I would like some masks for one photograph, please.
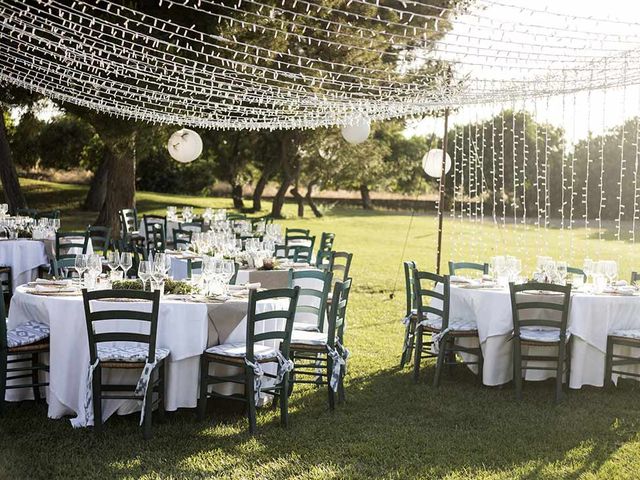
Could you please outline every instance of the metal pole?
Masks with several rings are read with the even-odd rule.
[[[444,130],[442,150],[443,151],[439,189],[438,218],[438,229],[437,252],[437,261],[436,270],[437,274],[440,274],[442,248],[443,217],[444,211],[445,187],[446,179],[445,175],[446,171],[447,146],[448,140],[448,126],[449,108],[445,108],[444,126]]]

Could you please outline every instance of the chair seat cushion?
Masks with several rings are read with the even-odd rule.
[[[148,351],[148,345],[142,344],[129,344],[125,343],[113,345],[109,345],[101,343],[97,345],[98,355],[101,362],[117,362],[140,363],[147,361]],[[169,356],[171,350],[164,348],[156,347],[156,360],[159,361]]]
[[[560,329],[544,329],[532,327],[524,327],[520,329],[520,336],[521,340],[549,343],[560,342]]]
[[[246,343],[226,343],[208,348],[205,352],[208,354],[224,357],[240,358],[244,358],[246,354]],[[254,356],[257,361],[276,358],[277,350],[274,348],[258,344],[254,344]]]
[[[316,325],[312,324],[308,324],[300,322],[296,322],[298,323],[294,323],[293,328],[294,331],[303,331],[314,332],[318,332],[318,329]]]
[[[640,340],[640,329],[630,329],[626,330],[617,330],[613,331],[609,334],[610,336],[621,337],[632,339],[636,339]]]
[[[449,329],[455,331],[472,331],[477,330],[477,326],[476,322],[472,320],[457,319],[453,319],[449,318]],[[429,328],[436,330],[442,330],[442,318],[435,315],[427,314],[426,325]]]
[[[323,332],[305,331],[302,330],[292,331],[291,344],[311,345],[316,346],[322,346],[327,344],[327,334]]]
[[[39,342],[49,337],[50,333],[50,329],[49,326],[43,323],[35,321],[29,321],[20,325],[13,329],[7,331],[7,344],[8,348],[13,348],[27,345]]]

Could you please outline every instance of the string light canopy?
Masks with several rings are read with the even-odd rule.
[[[553,95],[636,84],[640,81],[640,25],[619,20],[583,18],[496,1],[438,0],[353,0],[334,2],[303,0],[161,0],[142,11],[108,0],[0,0],[0,80],[45,94],[49,97],[125,118],[194,127],[229,129],[275,129],[357,125],[358,117],[375,120],[419,116],[446,108],[547,97]],[[497,7],[508,15],[492,16],[493,7]]]

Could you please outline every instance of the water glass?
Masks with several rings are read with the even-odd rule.
[[[128,270],[132,267],[133,263],[132,253],[130,252],[122,252],[120,259],[119,265],[122,270],[123,270],[124,274],[123,273],[124,278],[127,278],[127,274]]]

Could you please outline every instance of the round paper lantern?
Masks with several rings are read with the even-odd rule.
[[[189,163],[195,160],[201,155],[203,148],[203,144],[200,136],[195,131],[188,129],[181,129],[172,134],[167,145],[168,150],[172,158],[181,163]]]
[[[346,141],[352,144],[359,144],[367,140],[369,136],[371,128],[371,121],[367,116],[363,115],[355,119],[352,124],[343,126],[341,129],[341,134]]]
[[[432,149],[423,156],[422,163],[422,167],[426,174],[435,178],[440,178],[442,170],[442,164],[443,150],[439,149]],[[445,168],[445,174],[449,172],[452,164],[450,156],[446,153]]]

